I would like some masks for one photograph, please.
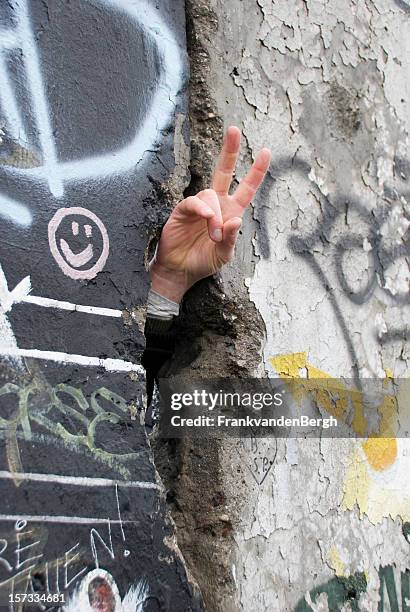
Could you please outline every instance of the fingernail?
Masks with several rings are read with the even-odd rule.
[[[217,229],[212,232],[212,239],[216,242],[221,242],[222,240],[222,231],[221,229]]]

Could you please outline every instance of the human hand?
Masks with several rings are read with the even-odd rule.
[[[258,154],[249,172],[240,183],[235,192],[229,196],[229,190],[240,149],[241,132],[237,127],[231,126],[226,133],[222,150],[213,175],[212,189],[207,189],[178,203],[172,212],[162,231],[156,254],[150,266],[151,288],[158,293],[175,302],[180,302],[185,292],[199,280],[215,273],[226,263],[233,259],[235,247],[243,215],[262,182],[270,163],[271,153],[268,149],[262,149]]]

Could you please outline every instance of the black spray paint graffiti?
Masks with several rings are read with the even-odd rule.
[[[394,0],[397,5],[405,10],[405,11],[410,12],[410,1],[408,0]]]
[[[144,406],[145,374],[139,360],[144,347],[143,316],[131,316],[145,306],[147,290],[144,256],[150,231],[157,225],[161,203],[152,196],[155,187],[167,181],[174,167],[174,115],[186,115],[184,84],[186,78],[184,0],[71,0],[67,2],[24,0],[0,2],[0,479],[3,497],[0,506],[0,604],[15,612],[22,612],[26,605],[9,602],[8,597],[22,592],[63,593],[67,599],[66,609],[170,611],[200,610],[177,552],[166,544],[173,535],[140,416]],[[62,609],[59,603],[31,605],[29,610]]]
[[[263,205],[276,182],[286,175],[295,173],[309,182],[310,189],[321,204],[322,213],[315,230],[305,235],[298,235],[296,231],[289,237],[288,244],[291,252],[305,260],[326,290],[344,337],[355,375],[356,383],[360,385],[357,354],[342,311],[329,278],[318,262],[314,249],[327,246],[331,243],[331,233],[336,224],[352,213],[356,214],[367,231],[363,233],[355,233],[346,225],[345,233],[341,235],[334,246],[333,263],[339,285],[344,294],[350,301],[359,306],[371,299],[376,287],[380,287],[394,301],[399,305],[410,304],[410,296],[409,292],[392,294],[386,286],[386,270],[393,264],[401,259],[410,257],[410,235],[404,236],[402,243],[396,246],[385,246],[380,230],[388,217],[392,207],[382,203],[376,210],[370,211],[353,197],[337,195],[330,197],[324,196],[316,184],[310,179],[311,167],[304,161],[295,157],[278,159],[272,164],[258,201],[259,233],[259,243],[262,257],[266,259],[270,258],[270,248],[267,219],[268,209]],[[371,258],[369,279],[366,285],[359,290],[353,288],[345,271],[344,264],[344,256],[352,249],[363,249],[366,242],[369,246],[367,255]],[[407,340],[409,329],[404,328],[387,331],[380,339],[376,336],[377,342],[386,343],[399,339]],[[408,202],[410,191],[405,190],[398,191],[385,187],[385,198],[392,202],[397,202],[403,196]],[[396,160],[396,170],[405,168],[402,160]]]

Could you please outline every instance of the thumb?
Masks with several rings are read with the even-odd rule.
[[[214,190],[210,189],[206,189],[199,193],[197,197],[204,202],[206,206],[214,211],[214,215],[207,220],[209,237],[213,242],[218,243],[222,240],[222,229],[223,221],[220,203],[219,202],[218,196]]]
[[[233,217],[224,223],[222,229],[223,238],[221,242],[216,244],[216,251],[219,258],[220,258],[224,264],[234,259],[235,246],[240,228],[242,224],[242,219],[238,217]]]

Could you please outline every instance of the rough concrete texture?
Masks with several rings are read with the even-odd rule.
[[[407,2],[390,0],[356,0],[329,2],[322,0],[199,0],[187,3],[195,44],[190,50],[194,70],[193,91],[193,177],[209,175],[207,150],[197,151],[202,138],[213,156],[221,131],[221,121],[239,124],[245,137],[238,174],[242,176],[259,147],[270,146],[274,152],[271,169],[246,223],[236,261],[224,271],[218,291],[226,325],[205,290],[196,294],[197,303],[209,305],[199,325],[214,323],[210,331],[193,333],[199,347],[192,367],[197,372],[251,374],[274,376],[291,377],[350,377],[358,386],[365,377],[398,378],[409,375],[408,329],[409,325],[409,101],[410,7]],[[194,463],[185,448],[180,454],[187,459],[175,480],[177,514],[186,528],[180,545],[192,551],[201,528],[192,529],[191,520],[208,505],[207,492],[187,490],[195,499],[187,504],[183,479],[194,482],[199,463],[218,477],[208,482],[222,491],[220,512],[231,526],[228,534],[213,533],[206,541],[222,551],[202,582],[207,559],[191,554],[191,569],[202,587],[209,610],[282,611],[293,610],[408,610],[409,587],[407,523],[410,519],[409,446],[406,440],[392,438],[365,444],[351,440],[256,440],[243,443],[221,442],[213,454],[214,472],[206,457]],[[221,575],[224,567],[225,584],[216,579]],[[251,347],[246,340],[254,334]]]
[[[167,441],[158,438],[155,444],[155,462],[168,492],[168,499],[177,528],[178,542],[191,573],[200,586],[207,610],[236,610],[234,578],[232,574],[230,560],[234,543],[232,535],[232,518],[227,514],[228,502],[225,492],[222,450],[220,441],[201,441],[188,439]],[[243,278],[243,272],[230,265],[223,287],[219,278],[206,280],[197,284],[186,296],[174,358],[163,375],[181,374],[187,379],[222,375],[245,376],[252,372],[261,374],[261,354],[265,328],[262,319],[249,297]],[[191,152],[190,167],[191,181],[184,193],[189,195],[209,186],[215,159],[219,151],[223,135],[223,123],[209,86],[212,77],[210,59],[207,47],[218,33],[218,21],[206,2],[187,0],[186,5],[188,52],[190,60],[190,120]],[[253,262],[249,259],[242,264],[253,271]],[[247,234],[253,230],[250,218],[246,230]]]

